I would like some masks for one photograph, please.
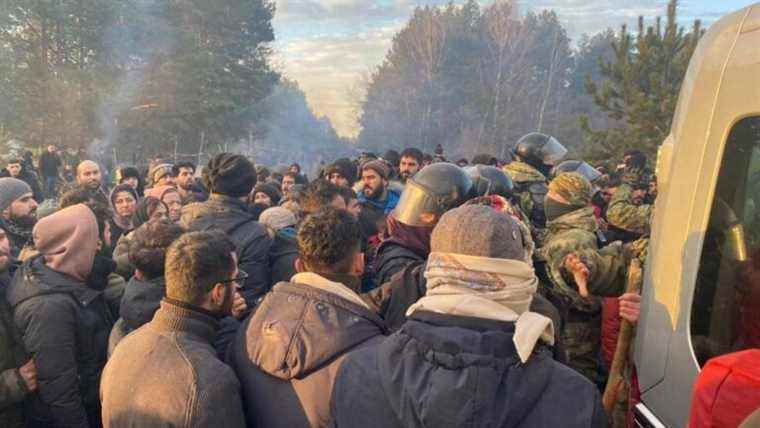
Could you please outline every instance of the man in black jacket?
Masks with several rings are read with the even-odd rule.
[[[56,187],[59,177],[59,170],[63,164],[54,144],[47,147],[47,151],[40,155],[38,164],[40,173],[42,176],[45,197],[51,199],[56,197]]]
[[[410,318],[401,329],[383,341],[351,353],[339,369],[332,395],[333,425],[337,427],[421,427],[454,426],[543,427],[606,427],[606,419],[597,388],[581,375],[553,360],[546,346],[553,343],[552,320],[528,310],[539,283],[533,269],[530,252],[524,244],[530,239],[527,229],[519,227],[514,219],[489,207],[473,205],[452,210],[442,216],[431,237],[431,251],[426,268],[427,294],[409,309]]]
[[[40,186],[38,177],[36,173],[27,169],[22,159],[17,158],[13,158],[8,161],[6,168],[0,172],[0,177],[10,177],[18,179],[27,183],[31,189],[34,199],[38,202],[42,202],[44,198]]]
[[[249,308],[254,308],[258,299],[268,291],[270,282],[268,259],[269,251],[272,241],[265,229],[248,210],[247,199],[256,182],[256,172],[252,163],[243,156],[229,153],[222,153],[211,159],[203,173],[204,183],[211,193],[207,202],[189,204],[183,208],[180,223],[186,230],[200,230],[219,229],[226,233],[238,247],[239,268],[249,275],[243,287],[242,293]]]
[[[15,323],[21,332],[26,350],[33,356],[37,369],[38,393],[34,395],[27,408],[27,425],[33,427],[96,427],[100,425],[100,405],[98,389],[102,370],[106,362],[108,336],[113,324],[113,318],[102,292],[89,288],[87,284],[98,249],[99,231],[96,217],[88,206],[79,204],[64,209],[39,221],[34,229],[35,242],[39,255],[28,260],[20,267],[8,291],[7,298],[13,309]]]

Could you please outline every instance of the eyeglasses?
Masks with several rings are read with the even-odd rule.
[[[237,283],[238,285],[242,285],[249,276],[245,271],[238,269],[238,275],[237,277],[225,280],[219,281],[219,283]]]

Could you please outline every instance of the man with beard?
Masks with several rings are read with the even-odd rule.
[[[17,258],[22,249],[31,241],[33,228],[37,220],[36,211],[38,205],[33,196],[32,190],[26,182],[15,178],[0,178],[0,228],[5,231],[11,245],[10,253],[13,258]]]
[[[93,211],[82,203],[61,210],[40,220],[34,228],[34,242],[39,255],[30,258],[23,263],[8,290],[7,299],[13,310],[15,323],[22,335],[25,348],[34,357],[39,390],[28,403],[27,427],[49,427],[54,426],[83,427],[100,425],[100,403],[98,392],[101,371],[105,364],[108,338],[113,322],[113,317],[100,291],[89,288],[88,281],[98,247],[98,221]]]
[[[291,190],[296,183],[297,175],[296,173],[290,171],[286,171],[283,175],[281,186],[281,192],[283,196],[283,199],[289,199],[291,196]]]
[[[40,186],[37,174],[29,169],[26,165],[23,159],[17,158],[13,158],[8,161],[6,168],[0,172],[0,177],[9,177],[21,180],[27,183],[32,190],[34,199],[38,202],[42,202],[44,198]]]
[[[406,183],[408,179],[412,177],[422,168],[423,160],[423,154],[419,149],[413,148],[408,148],[403,150],[400,156],[399,169],[399,178],[402,183]]]
[[[390,170],[386,163],[381,160],[375,160],[365,163],[362,167],[361,174],[363,185],[362,191],[358,196],[359,202],[369,204],[383,211],[387,215],[395,208],[399,201],[400,197],[400,193],[390,188],[388,181]]]
[[[100,168],[96,162],[89,160],[84,160],[77,166],[76,173],[76,181],[77,185],[85,189],[90,193],[92,198],[97,199],[107,205],[108,198],[102,189],[102,176]]]
[[[191,232],[182,236],[171,245],[166,255],[165,273],[166,295],[151,321],[123,339],[112,355],[103,373],[101,388],[104,427],[139,427],[187,426],[242,427],[245,423],[241,401],[240,384],[231,368],[217,358],[212,343],[219,329],[219,320],[232,312],[234,291],[242,286],[247,274],[238,269],[234,244],[223,232]]]
[[[10,276],[8,270],[11,264],[10,243],[4,231],[0,229],[0,410],[0,426],[10,428],[19,428],[24,426],[22,402],[27,395],[37,389],[36,374],[36,368],[33,360],[28,359],[13,321],[12,311],[6,300],[6,289],[10,282]]]
[[[201,202],[206,200],[207,196],[196,182],[194,174],[196,169],[194,164],[190,162],[182,162],[172,166],[172,173],[177,189],[182,200],[182,204],[183,206],[193,202]]]
[[[339,158],[329,166],[326,171],[326,178],[335,185],[342,187],[351,188],[354,184],[356,177],[356,168],[352,161],[346,158]]]

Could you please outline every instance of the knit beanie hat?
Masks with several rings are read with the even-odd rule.
[[[149,174],[149,178],[152,185],[158,182],[163,178],[168,175],[172,175],[172,165],[167,163],[163,163],[165,164],[160,164],[153,167]]]
[[[232,197],[240,197],[249,195],[255,185],[257,180],[255,167],[248,159],[241,155],[229,153],[221,153],[213,158],[208,162],[207,167],[203,172],[203,179],[204,183],[211,193],[215,193]]]
[[[278,190],[276,186],[270,183],[261,183],[256,185],[253,192],[254,194],[260,192],[266,194],[271,200],[273,205],[278,205],[281,198],[281,194],[279,190]]]
[[[489,207],[481,205],[467,205],[450,210],[443,215],[433,230],[431,238],[431,252],[448,253],[482,257],[508,259],[525,261],[526,250],[522,230],[514,219]]]
[[[327,169],[327,173],[328,179],[331,174],[336,173],[340,174],[343,177],[352,185],[356,180],[356,168],[354,164],[350,159],[346,158],[340,158],[331,164]]]
[[[25,181],[10,177],[0,178],[0,212],[8,208],[15,201],[24,195],[32,192],[30,187]]]
[[[549,190],[558,194],[567,201],[568,204],[574,206],[586,206],[590,204],[594,192],[593,187],[587,179],[582,175],[576,172],[568,172],[557,175],[549,184]]]
[[[374,171],[383,178],[387,180],[390,173],[388,165],[384,161],[380,160],[373,160],[367,162],[362,165],[362,171],[367,170],[365,169],[370,169]]]
[[[282,207],[271,207],[262,212],[259,218],[259,222],[277,231],[290,226],[295,226],[297,222],[295,214],[289,209]]]
[[[119,170],[119,178],[118,176],[119,182],[120,182],[128,178],[134,178],[139,180],[140,178],[140,174],[138,170],[136,168],[132,167],[124,167]]]

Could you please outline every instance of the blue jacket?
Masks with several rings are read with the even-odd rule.
[[[361,192],[357,196],[358,201],[361,203],[366,203],[371,205],[379,209],[382,209],[385,215],[390,214],[397,205],[400,199],[401,194],[396,191],[392,189],[388,188],[386,194],[387,192],[387,196],[384,201],[380,201],[369,199]]]

